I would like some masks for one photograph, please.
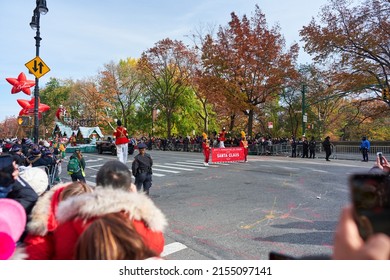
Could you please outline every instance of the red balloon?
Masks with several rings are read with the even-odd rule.
[[[19,116],[26,115],[33,115],[34,113],[34,108],[35,98],[32,98],[30,101],[22,99],[17,99],[18,104],[23,108],[20,112],[19,115]],[[40,114],[50,109],[51,108],[47,105],[39,102],[38,100],[38,110],[39,114]]]
[[[11,93],[14,94],[19,92],[22,91],[26,94],[29,95],[31,95],[30,87],[34,86],[35,84],[35,82],[31,80],[27,80],[25,75],[22,71],[17,78],[6,78],[7,81],[13,86],[11,90]]]

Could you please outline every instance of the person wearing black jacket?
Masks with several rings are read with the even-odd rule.
[[[23,207],[26,213],[26,215],[28,218],[30,214],[38,199],[38,195],[28,183],[19,176],[19,172],[18,167],[14,159],[11,155],[2,155],[0,158],[0,198],[7,198],[12,199],[20,203]],[[25,233],[20,237],[19,242],[22,242],[25,236],[26,230]]]
[[[310,141],[309,144],[309,151],[310,153],[309,158],[313,158],[314,160],[315,156],[316,142],[314,136],[312,136]]]
[[[144,192],[149,196],[149,190],[152,185],[152,169],[153,161],[150,155],[145,152],[146,146],[143,142],[138,145],[139,153],[134,159],[132,166],[132,173],[135,178],[135,184],[138,191],[141,191],[142,187]]]
[[[16,163],[14,159],[11,155],[4,155],[0,157],[0,197],[13,199],[19,202],[24,208],[28,217],[37,200],[38,196],[31,186],[24,180],[19,177],[19,172]]]
[[[290,143],[291,144],[291,148],[292,152],[291,157],[295,158],[297,155],[297,140],[296,142],[295,137],[292,137]]]
[[[306,137],[303,137],[302,140],[302,158],[308,158],[309,150],[309,142],[308,142]]]
[[[328,135],[322,143],[322,145],[324,149],[326,156],[326,161],[330,161],[329,158],[332,152],[332,145],[330,141],[330,137]]]

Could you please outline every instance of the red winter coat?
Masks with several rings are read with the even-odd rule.
[[[62,192],[66,186],[70,184],[69,182],[68,184],[56,186],[39,198],[31,213],[31,218],[28,224],[28,234],[24,240],[25,249],[29,259],[37,260],[50,259],[53,254],[51,243],[54,230],[58,227],[58,222],[56,218],[57,209],[60,201],[59,199]]]
[[[136,193],[110,188],[97,188],[95,192],[73,197],[66,200],[60,203],[57,213],[57,217],[59,224],[49,243],[54,253],[50,258],[59,260],[74,259],[74,252],[77,240],[81,234],[93,220],[102,215],[110,213],[123,212],[127,213],[135,228],[149,248],[159,255],[162,253],[164,246],[164,240],[163,231],[167,224],[164,214],[156,207],[151,199],[142,193]]]

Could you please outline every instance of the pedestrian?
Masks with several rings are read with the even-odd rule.
[[[162,145],[163,151],[166,151],[167,147],[167,143],[168,145],[167,140],[168,139],[164,138],[162,140]]]
[[[297,156],[297,143],[295,139],[295,137],[292,137],[290,141],[292,152],[292,153],[291,157],[294,158]]]
[[[303,135],[302,142],[302,158],[308,158],[309,150],[309,143],[306,137],[304,136]]]
[[[143,191],[149,196],[149,190],[152,185],[152,169],[153,161],[150,155],[146,153],[145,148],[146,150],[146,145],[143,143],[138,144],[139,154],[135,156],[134,160],[132,164],[132,172],[135,179],[135,184],[138,191],[141,191],[143,186]]]
[[[363,160],[361,161],[368,162],[368,154],[370,147],[370,143],[368,139],[364,136],[363,138],[362,136],[362,140],[360,146],[360,150],[362,154],[363,158]]]
[[[31,219],[27,226],[28,230],[28,234],[24,240],[24,244],[29,260],[38,260],[51,259],[55,253],[53,246],[49,246],[52,240],[54,232],[57,228],[59,223],[56,217],[59,203],[68,199],[68,198],[86,193],[90,193],[94,190],[86,184],[81,182],[74,182],[61,185],[57,185],[45,193],[43,195],[37,202],[31,213]]]
[[[225,127],[223,127],[221,133],[220,131],[218,139],[219,143],[219,148],[225,148],[224,142],[226,141],[226,131]]]
[[[86,165],[85,160],[82,154],[80,149],[76,149],[70,158],[67,167],[68,174],[72,176],[71,177],[72,181],[74,182],[78,181],[86,183],[85,174],[85,169]]]
[[[162,212],[147,195],[135,191],[135,186],[131,184],[131,173],[126,165],[117,160],[113,160],[105,163],[99,170],[96,177],[96,186],[93,192],[79,195],[71,197],[59,203],[56,216],[59,225],[53,233],[52,241],[47,244],[51,249],[54,254],[51,259],[68,260],[75,259],[77,242],[82,233],[86,230],[91,223],[104,215],[111,213],[120,213],[125,216],[141,236],[146,246],[157,255],[161,254],[164,248],[164,236],[163,232],[167,225],[167,220]]]
[[[326,157],[326,161],[330,161],[329,158],[332,152],[332,145],[330,141],[330,137],[328,135],[322,143],[322,145],[324,149]]]
[[[208,138],[207,134],[203,132],[202,137],[203,135],[202,145],[202,149],[204,157],[204,164],[205,166],[209,166],[209,162],[210,150],[210,140]]]
[[[23,207],[28,218],[34,206],[38,199],[38,195],[30,185],[29,183],[19,176],[19,171],[18,167],[16,163],[11,155],[2,155],[0,158],[0,199],[7,198],[12,199],[20,203]],[[22,242],[26,234],[23,234],[20,238],[19,242]]]
[[[129,142],[127,130],[126,128],[122,126],[122,124],[121,120],[117,120],[117,127],[113,135],[115,139],[116,149],[118,160],[125,164],[127,163],[128,155],[128,144]]]
[[[16,162],[18,166],[25,166],[26,164],[26,159],[27,159],[25,155],[23,154],[22,150],[22,146],[17,144],[14,144],[10,150],[9,152],[12,156],[13,154],[14,159]]]
[[[245,163],[246,162],[248,162],[247,158],[248,154],[248,141],[246,140],[246,136],[244,131],[241,131],[241,140],[239,144],[239,146],[244,148]]]
[[[35,204],[38,199],[38,196],[31,186],[23,179],[20,176],[18,167],[14,159],[11,155],[2,155],[0,158],[0,198],[8,198],[13,199],[17,201],[22,205],[26,212],[27,217],[30,215],[31,211]]]
[[[310,141],[309,144],[309,151],[310,153],[309,158],[313,158],[314,160],[315,156],[316,142],[314,136],[312,136]]]

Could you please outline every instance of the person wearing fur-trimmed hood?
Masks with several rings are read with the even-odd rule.
[[[31,215],[31,219],[27,226],[28,230],[28,234],[24,241],[25,249],[29,259],[34,260],[41,260],[50,259],[54,256],[53,236],[54,232],[58,226],[58,221],[56,217],[58,207],[60,202],[74,196],[92,192],[92,189],[84,183],[80,182],[72,182],[74,183],[59,184],[55,186],[41,196],[33,209]]]
[[[146,246],[158,255],[162,253],[164,246],[164,237],[163,232],[167,225],[165,215],[156,206],[150,198],[143,193],[138,193],[134,185],[131,181],[131,173],[126,165],[116,160],[105,162],[105,164],[100,168],[96,178],[96,182],[97,186],[93,193],[87,193],[69,198],[59,204],[56,215],[58,226],[53,235],[52,242],[52,259],[66,260],[75,258],[75,248],[79,237],[97,217],[110,213],[116,213],[120,212],[126,215],[142,238]]]

